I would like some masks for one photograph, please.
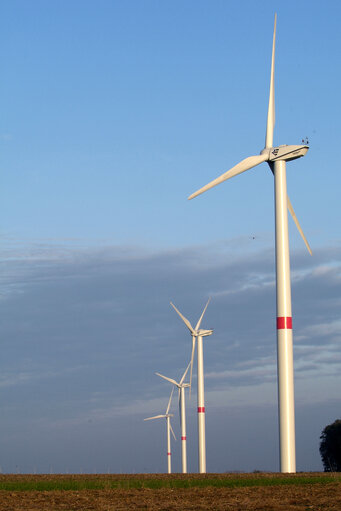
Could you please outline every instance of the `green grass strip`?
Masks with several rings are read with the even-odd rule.
[[[285,485],[296,486],[318,484],[341,483],[341,476],[319,477],[320,476],[310,477],[295,476],[287,477],[273,477],[242,477],[231,478],[215,477],[195,478],[169,478],[155,479],[151,478],[137,479],[133,478],[119,479],[87,479],[59,480],[39,481],[35,480],[21,481],[0,481],[0,490],[13,491],[71,491],[94,490],[137,489],[178,489],[211,487],[220,488],[261,487],[270,486],[281,486]]]

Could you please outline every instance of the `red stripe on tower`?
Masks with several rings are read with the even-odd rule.
[[[292,329],[292,317],[277,317],[277,329]]]
[[[205,407],[198,407],[198,413],[205,413]]]
[[[171,456],[171,452],[168,452],[167,455],[170,456]]]
[[[186,440],[186,436],[182,436],[181,439],[182,440]]]

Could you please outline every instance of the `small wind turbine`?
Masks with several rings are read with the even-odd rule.
[[[186,422],[185,399],[185,388],[191,387],[189,383],[184,383],[185,378],[187,373],[190,366],[190,363],[189,363],[182,377],[178,383],[173,379],[167,377],[159,373],[155,373],[162,378],[168,381],[178,388],[179,392],[179,406],[180,410],[181,432],[182,458],[182,473],[187,473],[187,450],[186,445],[187,441],[186,432]]]
[[[171,446],[170,431],[176,441],[176,438],[172,427],[170,421],[170,417],[173,417],[173,414],[169,414],[169,411],[171,403],[174,387],[173,387],[168,403],[168,405],[165,414],[163,414],[147,418],[144,419],[144,421],[152,420],[162,418],[166,418],[167,428],[167,453],[168,471],[169,475],[171,472]]]
[[[274,81],[275,39],[276,33],[276,15],[275,15],[273,39],[269,102],[268,107],[265,147],[258,155],[248,157],[189,197],[191,199],[219,184],[266,161],[274,175],[275,199],[276,266],[277,318],[277,351],[278,385],[279,426],[280,446],[280,466],[281,472],[296,472],[294,401],[294,390],[292,328],[291,295],[289,249],[287,208],[289,210],[310,254],[311,250],[302,230],[287,196],[286,175],[286,161],[290,161],[304,156],[309,149],[309,145],[284,145],[273,147],[273,135],[275,120]]]
[[[206,451],[205,428],[205,413],[204,390],[204,380],[203,357],[203,337],[211,335],[214,330],[206,330],[200,329],[200,325],[210,300],[209,299],[201,315],[195,328],[193,328],[190,322],[179,311],[171,302],[172,306],[184,322],[188,329],[189,329],[192,336],[192,350],[190,366],[191,367],[190,376],[190,386],[191,388],[193,363],[196,338],[197,340],[197,359],[198,369],[197,384],[198,388],[197,393],[198,429],[198,450],[199,472],[202,473],[206,473]]]

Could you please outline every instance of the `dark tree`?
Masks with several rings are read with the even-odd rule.
[[[325,427],[320,437],[321,442],[319,448],[325,472],[335,472],[333,471],[341,472],[341,420],[336,420],[335,422]]]

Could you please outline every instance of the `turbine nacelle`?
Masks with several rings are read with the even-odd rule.
[[[188,388],[192,385],[189,383],[176,383],[175,381],[174,385],[179,389],[184,388]]]
[[[203,329],[199,330],[195,332],[197,338],[197,336],[199,336],[203,337],[207,336],[212,335],[213,331],[212,329],[210,330],[201,330]]]
[[[271,162],[274,161],[291,161],[298,158],[305,156],[309,148],[309,145],[283,145],[271,148],[265,148],[261,151],[260,155],[268,155],[267,161]]]

